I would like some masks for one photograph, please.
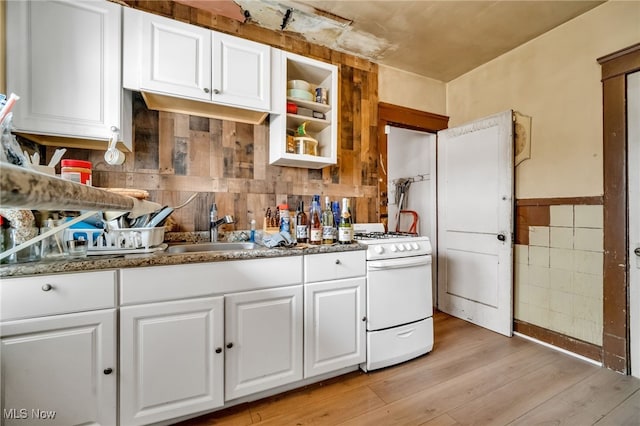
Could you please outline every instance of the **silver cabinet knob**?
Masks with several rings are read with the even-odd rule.
[[[214,89],[213,92],[215,94],[219,94],[222,92],[218,89]]]
[[[341,264],[341,262],[338,258],[337,260],[336,258],[335,263],[337,265]]]
[[[52,285],[47,283],[48,284],[44,284],[41,288],[42,290],[46,292],[52,290],[53,288],[53,286]]]
[[[208,88],[204,88],[204,92],[207,93],[211,92],[210,91],[210,89]]]
[[[636,248],[635,248],[634,252],[636,256],[640,256],[640,247]]]

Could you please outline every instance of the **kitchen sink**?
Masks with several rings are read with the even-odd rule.
[[[166,252],[175,254],[179,253],[214,252],[221,251],[251,250],[259,248],[257,244],[249,242],[215,242],[213,243],[178,244],[178,245],[169,246]]]

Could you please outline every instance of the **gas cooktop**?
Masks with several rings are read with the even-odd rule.
[[[403,238],[412,237],[418,237],[418,234],[401,232],[380,232],[374,231],[376,232],[355,232],[353,237],[357,240],[385,239]]]

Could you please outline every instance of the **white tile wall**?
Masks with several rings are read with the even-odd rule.
[[[540,266],[548,268],[549,266],[550,253],[550,249],[547,247],[529,246],[529,265],[533,265]]]
[[[550,248],[550,267],[552,268],[568,270],[573,271],[574,267],[574,250],[568,249]]]
[[[543,226],[529,226],[529,246],[536,246],[549,247],[549,227]]]
[[[550,268],[543,266],[529,265],[528,275],[529,283],[533,286],[547,288],[549,288],[550,284]]]
[[[603,228],[603,206],[599,205],[574,205],[575,217],[575,226],[583,228]]]
[[[534,226],[529,227],[529,245],[515,245],[515,317],[520,320],[598,345],[602,345],[603,275],[603,213],[602,206],[583,205],[559,205],[550,207],[550,227]]]
[[[560,291],[571,293],[574,291],[574,272],[569,270],[554,268],[550,268],[549,274],[550,282],[550,288],[555,290]]]
[[[574,227],[574,213],[572,205],[554,205],[550,207],[550,226],[565,227]]]
[[[574,250],[574,271],[603,276],[603,252],[594,252],[578,250]]]
[[[514,251],[515,261],[516,264],[528,264],[529,261],[528,256],[529,245],[524,245],[516,244],[515,247]]]
[[[580,228],[576,227],[574,231],[575,232],[574,239],[574,249],[581,250],[603,252],[603,228]]]
[[[550,227],[550,247],[557,248],[574,249],[574,232],[573,228],[561,227]]]

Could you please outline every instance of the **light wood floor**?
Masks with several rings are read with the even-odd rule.
[[[471,424],[492,425],[640,425],[640,380],[613,372],[518,337],[508,338],[438,312],[435,316],[435,347],[431,353],[406,363],[369,373],[353,372],[323,383],[228,409],[182,423],[183,426],[230,425],[463,425]]]

